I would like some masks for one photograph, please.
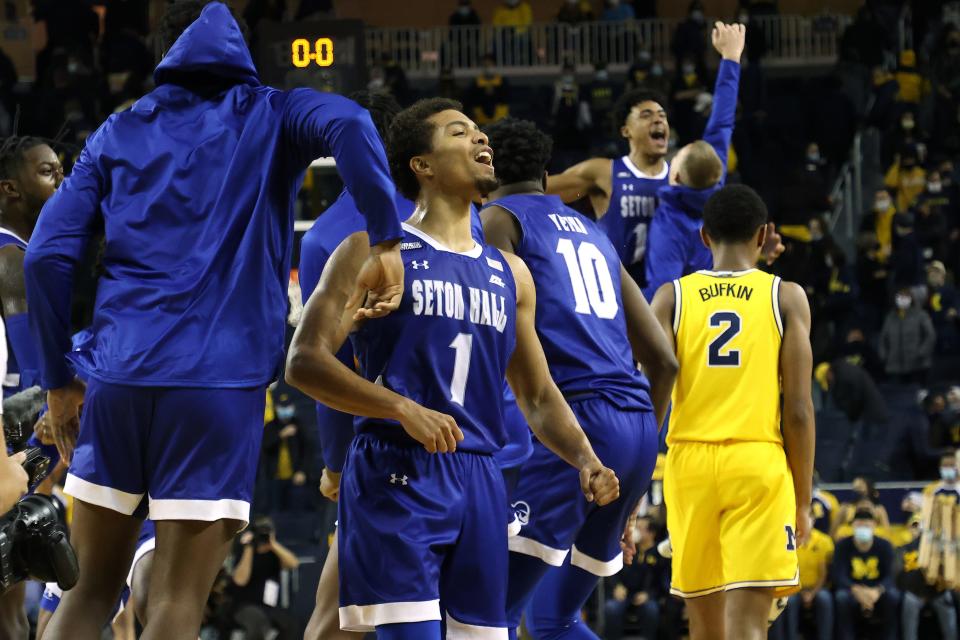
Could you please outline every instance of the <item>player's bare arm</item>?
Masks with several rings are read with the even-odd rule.
[[[605,158],[591,158],[570,167],[558,175],[548,176],[546,193],[559,195],[564,202],[571,202],[598,192],[602,192],[606,198],[610,197],[612,186],[611,180],[612,166],[612,160]],[[603,215],[605,209],[597,214]]]
[[[516,346],[507,370],[507,379],[517,399],[518,404],[532,430],[541,442],[566,462],[580,471],[581,488],[588,501],[593,501],[602,506],[619,498],[619,482],[614,472],[601,463],[569,406],[551,377],[545,356],[536,333],[535,323],[536,292],[531,274],[521,259],[507,252],[505,257],[513,273],[517,291]]]
[[[493,205],[483,209],[480,213],[486,243],[494,246],[503,252],[515,253],[520,241],[520,227],[517,221],[508,211],[497,205]]]
[[[652,312],[664,333],[670,346],[671,350],[675,353],[676,349],[676,343],[673,328],[673,320],[675,301],[675,294],[672,282],[663,284],[657,291],[651,303],[651,308]]]
[[[24,271],[24,251],[12,245],[8,245],[0,249],[0,302],[2,302],[4,316],[6,317],[27,312],[27,304]]]
[[[288,352],[285,380],[316,400],[340,411],[350,414],[398,421],[409,435],[422,444],[430,452],[453,452],[464,436],[452,417],[426,408],[382,386],[371,383],[340,362],[335,356],[352,326],[356,308],[347,306],[348,302],[357,300],[355,293],[357,276],[369,254],[367,233],[359,232],[348,237],[335,251],[325,267],[318,286],[308,301]]]
[[[809,338],[811,319],[810,311],[806,295],[800,286],[791,282],[783,282],[780,291],[780,303],[784,325],[784,331],[780,356],[780,365],[783,393],[782,430],[787,460],[792,472],[797,504],[797,520],[796,535],[798,544],[804,544],[808,538],[811,527],[810,511],[815,443],[815,424],[811,390],[812,368],[812,352]]]
[[[638,285],[621,264],[620,270],[621,280],[621,289],[628,336],[635,360],[641,364],[644,372],[650,381],[650,395],[658,425],[661,429],[669,405],[672,391],[679,367],[675,353],[671,329],[668,338],[662,325],[647,303]]]

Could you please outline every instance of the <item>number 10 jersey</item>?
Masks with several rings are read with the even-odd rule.
[[[676,352],[680,366],[672,397],[673,405],[667,436],[668,446],[678,442],[768,442],[782,444],[780,425],[780,352],[783,330],[779,301],[780,278],[755,269],[737,272],[699,271],[673,282],[675,298],[673,329],[676,337]]]
[[[593,395],[603,397],[622,410],[651,410],[648,381],[636,368],[626,330],[626,321],[622,303],[620,259],[612,243],[596,224],[564,204],[558,196],[517,194],[506,196],[490,203],[512,214],[520,227],[520,240],[515,250],[531,271],[537,290],[536,326],[548,363],[551,375],[562,392],[568,397]]]
[[[426,407],[452,416],[465,436],[457,450],[492,455],[507,443],[503,417],[504,382],[508,363],[515,347],[516,285],[509,265],[496,247],[477,244],[470,252],[454,252],[415,227],[405,224],[401,250],[405,273],[405,288],[399,309],[383,318],[366,321],[351,337],[362,376]],[[354,423],[360,433],[371,433],[389,441],[412,445],[413,441],[395,421],[358,417]]]

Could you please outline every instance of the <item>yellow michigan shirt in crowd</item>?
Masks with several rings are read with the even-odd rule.
[[[673,554],[672,594],[684,597],[696,597],[742,587],[773,587],[777,597],[799,591],[799,574],[795,535],[796,502],[792,477],[786,458],[780,427],[780,349],[784,327],[779,304],[780,278],[752,268],[741,272],[701,271],[674,281],[675,304],[673,326],[680,369],[674,388],[667,437],[668,450],[664,480],[664,493]]]

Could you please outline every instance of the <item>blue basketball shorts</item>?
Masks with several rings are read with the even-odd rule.
[[[262,435],[265,398],[265,388],[234,389],[139,387],[113,384],[91,379],[87,387],[79,436],[65,485],[65,492],[85,502],[153,520],[192,520],[213,521],[221,519],[248,521]]]
[[[657,455],[657,424],[652,411],[622,411],[600,396],[570,402],[571,407],[602,463],[616,472],[620,483],[620,498],[602,508],[585,500],[580,485],[579,472],[536,440],[531,458],[522,466],[518,485],[509,500],[523,527],[519,534],[509,539],[509,551],[533,556],[552,566],[562,566],[569,552],[571,564],[600,577],[610,576],[619,572],[623,565],[620,542],[627,519],[649,487]]]
[[[368,434],[360,434],[352,443],[341,479],[338,530],[341,629],[352,631],[372,631],[379,625],[441,620],[441,607],[446,613],[447,638],[506,640],[506,589],[508,568],[506,495],[501,471],[492,456],[472,453],[430,454],[420,447],[390,443]]]

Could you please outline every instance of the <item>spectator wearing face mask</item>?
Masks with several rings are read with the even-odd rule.
[[[897,579],[897,587],[903,595],[901,618],[902,640],[918,640],[921,613],[925,606],[931,606],[937,619],[943,640],[957,640],[957,619],[955,610],[953,593],[941,584],[928,582],[923,569],[919,565],[919,549],[920,521],[919,516],[913,516],[909,523],[912,540],[898,549],[900,573]]]
[[[448,21],[450,26],[475,26],[481,24],[481,20],[479,15],[472,6],[471,0],[459,0],[458,8],[451,14]]]
[[[938,354],[952,355],[960,352],[960,297],[954,287],[946,283],[946,272],[943,262],[936,260],[927,265],[927,281],[928,293],[925,306],[925,310],[929,313],[937,336],[936,349]]]
[[[835,588],[835,605],[839,640],[852,640],[856,638],[869,638],[877,640],[895,640],[897,632],[897,611],[900,599],[900,595],[895,586],[895,554],[891,543],[875,535],[877,523],[873,513],[868,510],[856,511],[853,522],[853,535],[837,542],[832,565],[832,575]]]
[[[909,289],[901,288],[896,293],[894,298],[895,308],[888,313],[884,321],[879,340],[879,354],[885,365],[885,371],[890,378],[896,381],[906,383],[921,383],[925,381],[931,365],[936,336],[930,316],[924,311],[913,305],[913,298]]]
[[[936,482],[931,483],[924,488],[923,494],[933,496],[954,496],[960,503],[960,483],[958,483],[958,472],[957,457],[955,451],[951,450],[943,454],[940,459],[939,470],[940,480]]]
[[[688,15],[686,19],[677,25],[671,44],[671,51],[674,57],[676,66],[679,70],[685,60],[692,62],[694,66],[694,70],[702,72],[705,66],[705,56],[707,48],[707,28],[703,4],[699,0],[695,0],[688,6]]]
[[[476,77],[469,93],[469,98],[473,119],[480,126],[501,120],[509,115],[509,86],[507,80],[495,68],[496,61],[492,55],[486,54],[484,58],[481,73]]]
[[[273,512],[297,506],[294,499],[295,487],[303,487],[306,482],[306,464],[309,445],[304,432],[297,421],[295,406],[286,394],[281,394],[277,400],[274,409],[275,419],[267,424],[264,431],[261,453],[261,462],[262,472],[266,474],[269,497],[269,510]]]
[[[893,219],[897,212],[896,207],[889,191],[885,189],[880,189],[875,193],[873,206],[874,222],[874,228],[878,245],[878,257],[881,263],[886,263],[892,251],[893,235]]]
[[[679,144],[684,145],[698,138],[701,134],[703,127],[698,125],[702,119],[696,110],[697,103],[701,95],[705,94],[708,90],[695,62],[689,57],[683,60],[677,69],[677,74],[673,83],[671,123],[671,129],[676,130],[679,136]]]
[[[597,62],[593,79],[586,88],[585,101],[589,110],[591,131],[590,136],[595,153],[590,155],[603,155],[603,151],[612,145],[612,152],[616,154],[616,145],[612,138],[614,127],[611,114],[617,97],[619,93],[617,86],[610,77],[606,65]]]
[[[896,126],[891,130],[885,130],[881,146],[881,161],[884,167],[891,168],[898,158],[906,153],[919,157],[925,150],[926,136],[919,128],[915,113],[911,110],[894,105],[891,109],[895,112]]]
[[[933,389],[923,400],[923,408],[928,420],[930,444],[935,448],[947,448],[954,450],[960,446],[960,413],[950,408],[947,403],[945,390],[939,389]]]
[[[662,95],[670,95],[670,80],[666,77],[662,64],[658,61],[654,61],[649,49],[640,49],[637,53],[633,63],[628,71],[626,81],[626,90],[641,89],[646,89]]]
[[[943,260],[946,254],[949,235],[950,220],[953,214],[953,205],[949,192],[944,189],[939,169],[933,168],[928,171],[925,190],[918,198],[915,208],[916,214],[916,230],[920,244],[924,251],[925,259]]]
[[[901,211],[906,211],[912,206],[917,198],[924,190],[926,186],[926,172],[919,162],[919,150],[917,145],[907,145],[896,158],[886,173],[884,180],[884,186],[893,191],[897,209]]]
[[[591,4],[586,0],[564,0],[557,16],[557,21],[564,24],[575,25],[594,20],[594,14]]]
[[[840,525],[852,526],[853,520],[857,511],[865,508],[871,511],[879,527],[886,529],[890,524],[889,517],[885,508],[880,501],[879,491],[872,480],[864,476],[856,476],[851,483],[855,499],[851,502],[846,502],[841,505]],[[851,534],[838,531],[838,537]],[[879,402],[883,403],[882,395]]]

